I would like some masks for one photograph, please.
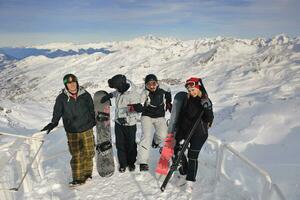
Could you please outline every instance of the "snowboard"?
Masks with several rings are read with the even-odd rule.
[[[104,96],[109,93],[105,91],[100,90],[102,91],[97,91],[94,95],[94,106],[96,121],[96,162],[97,170],[100,176],[103,177],[108,177],[112,175],[113,175],[115,169],[113,153],[112,144],[111,134],[110,119],[110,104],[111,106],[110,100],[107,101],[103,103],[100,102],[103,96]]]
[[[182,161],[182,157],[183,157],[185,152],[188,147],[190,141],[197,127],[201,122],[203,113],[203,111],[202,111],[199,117],[193,126],[187,137],[182,145],[182,147],[180,151],[179,151],[176,159],[172,164],[169,171],[168,171],[167,175],[162,184],[160,188],[162,192],[164,191],[169,181],[173,174],[178,168],[180,164]]]
[[[171,115],[168,126],[168,134],[165,140],[163,148],[162,147],[160,158],[157,165],[156,169],[156,173],[163,175],[167,175],[169,170],[169,164],[174,153],[175,137],[176,130],[176,126],[181,109],[187,97],[187,93],[185,92],[179,92],[175,95],[172,108]]]

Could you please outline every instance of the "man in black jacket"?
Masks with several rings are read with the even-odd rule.
[[[95,115],[93,101],[91,96],[84,88],[80,87],[76,76],[72,74],[68,74],[64,76],[63,80],[65,87],[56,99],[52,119],[50,123],[41,130],[43,131],[47,131],[47,135],[53,128],[57,126],[60,119],[62,117],[65,130],[67,134],[69,150],[72,157],[70,163],[71,164],[73,180],[70,184],[72,186],[83,184],[87,179],[92,178],[93,161],[94,151],[94,141],[93,128],[95,125]]]
[[[167,134],[167,128],[165,116],[165,111],[167,110],[171,111],[171,99],[171,92],[165,90],[159,87],[158,81],[157,77],[153,74],[148,74],[145,78],[145,89],[141,95],[141,101],[143,104],[142,110],[139,109],[139,106],[133,105],[133,109],[138,111],[142,111],[142,116],[141,120],[142,126],[142,134],[141,139],[139,144],[138,155],[138,161],[140,164],[140,171],[148,171],[149,167],[148,166],[151,144],[152,144],[152,147],[157,148],[160,143],[164,140]],[[153,135],[152,126],[155,130],[154,137]]]

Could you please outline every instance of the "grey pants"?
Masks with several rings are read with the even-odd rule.
[[[167,129],[166,120],[164,117],[156,118],[151,118],[147,116],[142,116],[141,120],[142,128],[142,134],[140,142],[138,148],[138,161],[139,163],[148,164],[151,147],[152,142],[153,138],[156,144],[159,144],[164,141],[165,138],[167,134]],[[155,130],[154,137],[153,134],[152,126],[154,126]]]

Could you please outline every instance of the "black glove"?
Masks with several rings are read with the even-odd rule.
[[[48,124],[40,131],[48,131],[45,133],[49,134],[50,131],[55,128],[58,124],[56,123],[52,123],[52,122]]]
[[[167,102],[166,105],[166,111],[169,110],[170,114],[172,109],[172,104],[169,102]]]
[[[109,100],[111,100],[109,99],[113,97],[113,94],[111,93],[108,94],[102,97],[101,101],[99,102],[102,103],[103,103]]]
[[[126,118],[118,118],[117,120],[121,125],[125,125],[127,123]]]

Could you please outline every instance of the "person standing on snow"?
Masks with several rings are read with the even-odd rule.
[[[123,173],[126,171],[126,167],[128,167],[130,171],[134,171],[137,153],[136,137],[136,133],[137,129],[136,125],[138,117],[138,112],[129,109],[128,104],[135,104],[139,103],[139,96],[133,83],[128,80],[125,75],[119,74],[109,79],[108,82],[109,87],[117,90],[108,94],[101,99],[101,104],[107,101],[111,98],[115,97],[115,129],[116,145],[119,164],[119,172]]]
[[[188,92],[188,96],[186,101],[184,103],[178,118],[177,131],[175,136],[176,144],[174,149],[175,155],[180,149],[180,145],[188,136],[194,124],[200,116],[202,120],[196,128],[189,143],[187,164],[181,171],[186,177],[186,181],[187,191],[191,192],[193,188],[193,184],[196,180],[197,171],[198,165],[198,157],[201,149],[208,137],[208,128],[211,127],[214,118],[211,100],[209,98],[200,78],[196,78],[192,77],[186,81],[185,86]]]
[[[84,88],[79,86],[77,77],[71,73],[64,76],[63,81],[65,87],[57,97],[54,107],[51,123],[45,126],[41,131],[47,131],[47,134],[58,125],[60,118],[62,117],[65,130],[67,134],[68,144],[69,150],[72,157],[70,162],[72,173],[73,181],[69,183],[72,186],[84,184],[87,179],[91,179],[92,177],[94,150],[95,145],[93,132],[93,128],[96,124],[95,119],[94,104],[91,96]]]
[[[167,134],[167,126],[165,116],[165,111],[168,110],[171,112],[172,105],[171,102],[172,101],[171,92],[166,91],[159,87],[158,81],[157,77],[153,74],[148,74],[145,78],[145,88],[142,92],[141,97],[141,101],[144,105],[132,105],[136,111],[142,111],[141,123],[142,125],[142,134],[141,139],[139,144],[138,155],[138,161],[140,164],[140,171],[149,171],[148,160],[149,160],[151,143],[153,148],[159,147],[159,145],[165,138]],[[153,137],[152,125],[156,129]],[[137,107],[142,106],[142,110]]]

